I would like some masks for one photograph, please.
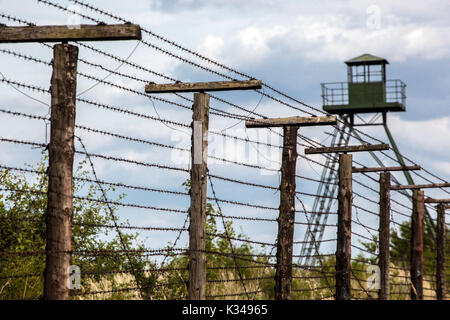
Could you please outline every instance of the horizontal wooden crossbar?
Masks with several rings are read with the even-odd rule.
[[[333,125],[337,124],[337,120],[336,116],[307,117],[293,116],[295,117],[279,118],[261,119],[253,120],[249,120],[245,121],[245,126],[249,128],[279,127],[284,126],[312,126],[329,125]]]
[[[80,25],[79,28],[74,25],[50,26],[28,26],[22,27],[12,26],[0,27],[0,43],[40,42],[84,41],[98,41],[121,40],[141,40],[141,30],[139,25],[131,24],[116,24],[114,25]]]
[[[369,145],[347,146],[328,147],[316,148],[309,148],[305,149],[305,154],[313,154],[330,153],[334,153],[345,152],[343,153],[352,152],[375,151],[388,150],[389,150],[389,145],[387,144],[377,144],[375,145]]]
[[[430,184],[412,185],[401,185],[391,186],[391,190],[396,190],[415,189],[434,188],[439,188],[450,187],[450,183],[441,183],[437,184]]]
[[[439,199],[431,198],[428,198],[424,199],[424,202],[427,203],[438,203],[442,204],[443,203],[450,203],[450,198],[446,199]]]
[[[218,91],[241,90],[260,89],[262,86],[262,80],[249,80],[239,81],[228,81],[206,82],[198,82],[192,83],[182,82],[166,84],[159,84],[153,83],[146,85],[145,89],[146,93],[165,93],[188,92]]]
[[[373,172],[377,172],[396,171],[417,170],[421,170],[421,167],[417,165],[413,165],[415,166],[404,166],[386,167],[382,167],[366,168],[368,167],[357,168],[353,167],[352,170],[353,173],[358,173]]]

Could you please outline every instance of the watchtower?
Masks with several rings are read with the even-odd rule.
[[[322,83],[323,110],[331,114],[337,114],[342,121],[331,135],[331,146],[347,146],[351,137],[364,142],[358,130],[353,127],[382,126],[385,132],[399,164],[404,167],[406,164],[388,127],[387,118],[387,112],[395,112],[406,111],[406,96],[405,91],[406,85],[400,80],[386,80],[386,65],[390,63],[385,59],[369,54],[364,54],[344,62],[347,66],[347,82]],[[305,236],[300,255],[305,265],[311,265],[311,253],[317,250],[324,233],[324,226],[327,222],[328,216],[337,192],[337,185],[330,182],[335,181],[337,172],[337,157],[329,157],[326,161],[317,190],[317,195],[312,208],[313,213],[311,217],[312,224]],[[425,209],[425,223],[433,235],[435,226],[426,208]],[[414,181],[409,171],[403,170],[404,175],[408,183],[413,185]],[[367,121],[357,114],[375,113],[371,120]],[[383,161],[373,152],[369,152],[379,165],[383,167]],[[355,115],[363,122],[355,123]],[[398,184],[401,183],[392,175],[392,180]],[[381,114],[383,122],[377,122]]]
[[[390,63],[385,59],[369,54],[364,54],[349,60],[345,61],[347,68],[347,82],[321,83],[322,89],[323,109],[329,113],[336,114],[375,113],[393,111],[405,111],[405,89],[406,85],[400,80],[386,80],[386,65]]]

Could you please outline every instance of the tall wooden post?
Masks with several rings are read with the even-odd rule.
[[[379,300],[389,300],[390,294],[389,280],[390,260],[390,186],[391,174],[388,172],[382,172],[380,175],[380,200],[379,207],[380,211],[379,234],[379,258],[380,280]]]
[[[300,117],[277,118],[248,120],[245,123],[248,128],[283,127],[283,146],[280,191],[280,202],[278,222],[277,249],[277,256],[275,279],[275,299],[280,300],[291,300],[292,278],[292,266],[295,214],[295,209],[296,185],[295,181],[297,152],[297,133],[299,127],[311,126],[330,125],[336,124],[337,120],[335,116],[311,117]]]
[[[380,215],[379,230],[379,249],[378,264],[380,271],[380,279],[379,300],[389,300],[390,296],[389,276],[390,268],[390,190],[392,190],[391,183],[390,184],[391,176],[390,171],[398,171],[421,170],[421,167],[417,165],[410,166],[406,166],[401,166],[366,168],[368,167],[353,168],[351,172],[355,173],[376,172],[381,172],[379,180],[380,186],[379,215]]]
[[[281,175],[280,194],[280,209],[278,221],[277,256],[277,265],[275,277],[275,299],[280,300],[291,300],[292,272],[293,239],[294,235],[295,207],[295,197],[296,185],[295,181],[297,152],[297,137],[298,127],[294,126],[283,127],[284,131]]]
[[[351,300],[351,285],[350,281],[351,261],[351,227],[352,205],[352,198],[353,194],[352,189],[352,154],[340,154],[339,159],[339,182],[338,205],[338,221],[337,240],[336,263],[336,300]]]
[[[54,48],[53,71],[51,82],[51,131],[49,148],[48,191],[46,218],[46,248],[47,254],[45,270],[44,299],[54,300],[69,299],[68,281],[69,277],[68,269],[70,265],[72,245],[71,243],[73,206],[72,202],[73,192],[72,178],[74,151],[75,104],[76,94],[78,47],[67,44],[56,44]]]
[[[411,300],[423,300],[423,227],[424,205],[424,191],[420,190],[413,190],[413,211],[411,229],[411,271],[410,269],[412,287],[411,290]]]
[[[203,93],[195,93],[194,96],[191,158],[192,162],[191,179],[191,195],[189,238],[190,257],[189,260],[189,281],[188,292],[190,300],[204,300],[206,295],[206,255],[205,251],[206,231],[206,214],[207,180],[207,159],[209,112],[209,103],[210,95]]]
[[[192,164],[191,177],[191,195],[189,238],[189,246],[190,250],[189,263],[189,275],[188,296],[190,300],[204,300],[206,297],[206,255],[205,251],[206,231],[206,210],[207,188],[207,145],[209,121],[209,106],[210,96],[204,91],[220,91],[243,90],[259,89],[263,86],[261,80],[248,80],[244,81],[227,81],[205,82],[185,83],[179,82],[175,83],[163,84],[150,83],[145,86],[146,93],[162,93],[195,92],[194,97],[193,113],[191,155]]]
[[[437,252],[436,275],[436,292],[437,300],[444,300],[446,295],[446,284],[445,255],[446,243],[445,208],[446,206],[442,203],[437,206]]]
[[[81,25],[76,29],[69,28],[65,25],[59,26],[28,26],[24,27],[10,26],[1,26],[0,31],[0,43],[59,42],[64,42],[54,46],[53,71],[51,82],[51,135],[49,147],[49,165],[48,172],[49,176],[46,217],[46,259],[44,287],[44,299],[69,299],[69,271],[71,252],[71,229],[73,209],[72,198],[72,175],[74,151],[74,136],[75,114],[76,84],[78,47],[66,44],[70,41],[97,41],[120,40],[141,40],[141,28],[137,25],[127,23],[118,25]]]
[[[337,247],[336,252],[336,300],[351,300],[351,280],[350,276],[351,270],[351,235],[352,213],[352,200],[353,196],[352,185],[352,176],[353,172],[372,172],[379,171],[380,168],[352,168],[352,155],[346,153],[351,152],[360,152],[389,150],[389,144],[384,144],[372,145],[367,145],[341,146],[331,147],[309,148],[305,149],[305,154],[334,153],[345,152],[339,155],[339,168],[338,172],[339,180],[338,205]],[[389,168],[381,168],[386,170],[399,170],[398,166]]]

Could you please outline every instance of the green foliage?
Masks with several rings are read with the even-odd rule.
[[[251,278],[260,277],[265,272],[260,268],[248,268],[251,266],[257,266],[259,262],[267,262],[268,258],[261,252],[256,252],[250,244],[237,241],[232,241],[227,238],[248,239],[242,234],[236,234],[231,221],[227,221],[223,230],[219,230],[216,219],[217,212],[214,208],[212,204],[208,203],[207,208],[206,240],[207,282],[206,295],[219,295],[229,293],[245,292],[240,281],[231,281],[227,282],[226,280],[239,279],[239,275],[235,266],[239,268],[242,278],[246,279]],[[170,299],[174,299],[178,297],[186,297],[188,293],[187,288],[189,256],[185,255],[179,256],[172,255],[169,260],[166,267],[172,269],[181,269],[167,272],[162,276],[161,282],[167,284],[164,289],[159,292],[157,298]],[[258,282],[250,281],[244,281],[247,291],[252,287],[259,286]],[[231,255],[230,242],[233,245],[233,251],[237,256],[235,260]],[[252,257],[253,254],[260,254],[264,257]],[[189,189],[189,182],[182,184]],[[169,244],[168,249],[173,248]]]
[[[390,239],[391,237],[391,248],[390,253],[391,263],[408,270],[410,268],[411,250],[411,221],[405,221],[400,225],[398,229],[391,229]],[[423,243],[424,269],[424,274],[433,274],[436,269],[436,245],[432,233],[429,228],[424,228]],[[361,242],[367,251],[375,254],[378,249],[378,237],[374,236],[372,241],[366,242]],[[359,257],[373,264],[377,263],[376,258],[372,256],[368,257]],[[447,241],[450,241],[450,230],[447,229],[446,233],[447,237]],[[450,254],[450,248],[448,245],[446,248],[446,255]],[[449,264],[446,268],[450,268]]]
[[[188,270],[189,256],[171,252],[163,265],[141,254],[115,254],[73,255],[71,264],[81,268],[81,283],[83,292],[98,292],[94,295],[73,295],[73,299],[174,299],[188,296]],[[274,299],[275,269],[267,264],[275,261],[264,247],[257,251],[250,243],[229,238],[248,240],[245,234],[236,232],[231,221],[226,221],[224,227],[218,211],[208,202],[207,207],[206,241],[207,277],[207,295],[223,299],[222,295],[245,292],[239,277],[243,277],[247,292],[262,290],[261,294],[251,294],[252,299]],[[13,189],[18,192],[4,192],[0,197],[0,252],[37,252],[45,250],[45,217],[47,184],[43,173],[36,181],[28,180],[25,174],[4,170],[0,174],[0,188]],[[73,249],[79,251],[123,250],[122,240],[128,249],[146,250],[143,242],[139,242],[137,233],[123,233],[121,241],[114,228],[102,228],[95,225],[112,225],[119,222],[115,216],[116,206],[107,207],[104,202],[74,198]],[[0,255],[0,299],[42,298],[43,289],[43,274],[45,263],[45,255]],[[292,299],[332,299],[335,293],[335,256],[322,257],[312,263],[315,267],[293,268]],[[352,264],[352,287],[356,289],[352,294],[363,297],[362,289],[368,276],[366,270],[367,264],[376,264],[375,258],[360,255]],[[87,198],[103,200],[99,186],[82,179],[89,176],[82,161],[76,170],[74,184],[74,193],[84,193]],[[408,259],[409,253],[409,227],[404,225],[400,234],[392,233],[393,250],[391,254],[395,261]],[[376,253],[378,240],[374,238],[372,242],[361,242],[367,251]],[[34,170],[45,173],[47,159],[43,157]],[[432,247],[427,243],[427,253],[434,254]],[[230,297],[237,299],[248,299],[245,295]],[[183,184],[189,192],[190,186],[189,180]],[[104,190],[110,194],[115,191],[112,187]],[[30,275],[27,277],[8,277],[12,275]],[[114,201],[124,199],[121,193]],[[167,249],[173,248],[174,244],[169,242]],[[236,256],[231,255],[231,245]],[[139,286],[141,291],[133,290]],[[166,271],[154,271],[161,268]],[[119,225],[127,226],[128,222]]]
[[[399,226],[391,230],[390,235],[391,245],[390,253],[391,265],[390,275],[391,289],[391,299],[409,299],[410,284],[407,272],[410,268],[411,250],[411,221],[405,221]],[[435,279],[432,275],[436,273],[436,245],[431,230],[425,226],[423,238],[424,276],[424,283],[425,287],[434,290],[435,286]],[[367,251],[375,254],[378,250],[378,238],[375,236],[372,241],[365,242],[361,242]],[[377,260],[376,256],[369,255],[369,257],[359,256],[358,259],[371,264],[377,264]],[[447,258],[445,262],[445,266],[447,277],[447,284],[450,280],[450,262]],[[446,236],[449,243],[450,240],[450,231],[447,226]],[[446,256],[450,255],[450,247],[446,245]]]
[[[392,245],[391,252],[391,259],[393,263],[408,269],[410,268],[410,264],[411,252],[410,248],[411,230],[411,222],[405,222],[400,225],[399,231],[395,230],[391,230],[391,241]],[[431,232],[428,228],[424,228],[423,243],[424,269],[424,275],[434,274],[436,271],[436,264],[437,248]],[[447,284],[450,280],[450,261],[446,258],[445,264],[447,279]],[[450,230],[446,225],[446,242],[450,242]],[[446,246],[446,256],[450,256],[450,246]]]
[[[0,173],[0,186],[5,189],[16,190],[15,192],[6,192],[0,195],[0,219],[2,227],[0,229],[0,252],[37,252],[45,250],[45,220],[47,181],[44,174],[39,175],[36,181],[32,182],[26,179],[25,174],[7,170]],[[123,248],[115,230],[88,225],[111,225],[117,218],[113,216],[117,208],[111,207],[112,214],[103,202],[74,198],[73,235],[72,244],[75,251],[121,250]],[[0,256],[0,299],[22,299],[29,298],[38,299],[42,297],[43,289],[43,273],[45,266],[45,256],[41,254],[29,255],[15,255]],[[71,264],[79,266],[81,270],[81,283],[83,291],[95,290],[94,287],[101,291],[105,287],[97,285],[102,282],[107,285],[110,289],[123,287],[113,274],[106,272],[112,270],[119,271],[128,269],[130,264],[147,264],[141,258],[133,257],[130,262],[125,255],[73,255]],[[88,184],[82,180],[74,179],[74,194],[83,190],[87,198],[96,199],[102,199],[99,187],[94,184]],[[137,234],[123,234],[123,239],[127,247],[143,248],[142,244],[137,243]],[[47,159],[44,153],[41,160],[36,167],[28,166],[32,169],[44,173],[47,166]],[[75,173],[75,177],[84,178],[88,177],[88,172],[83,170],[85,162],[81,162]],[[10,275],[31,275],[27,277],[8,278]],[[107,188],[106,192],[113,192],[114,188]],[[122,199],[124,195],[119,195],[118,200]],[[113,298],[120,298],[124,295],[118,295]],[[100,239],[99,234],[105,235]]]

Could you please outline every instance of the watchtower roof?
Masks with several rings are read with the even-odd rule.
[[[379,57],[369,54],[366,53],[352,59],[345,61],[346,64],[350,66],[363,65],[384,64],[389,64],[389,62],[384,58]]]

